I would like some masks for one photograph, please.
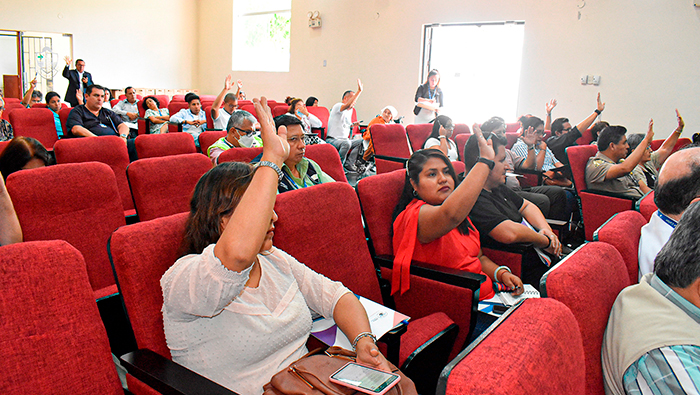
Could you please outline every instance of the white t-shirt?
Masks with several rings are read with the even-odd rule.
[[[448,158],[452,161],[458,161],[459,159],[458,154],[458,150],[456,145],[451,139],[447,138],[448,146]],[[438,147],[440,144],[440,140],[437,138],[429,138],[424,144],[423,148],[429,148],[437,145]]]
[[[661,217],[662,214],[657,210],[652,216],[648,224],[644,225],[641,229],[641,234],[638,253],[639,267],[639,281],[646,274],[653,272],[654,265],[654,261],[657,255],[669,239],[675,227],[671,225],[674,221],[668,217],[664,218]]]
[[[343,111],[340,110],[343,104],[341,103],[337,103],[332,108],[329,115],[327,136],[335,138],[349,138],[350,128],[352,124],[352,108],[349,108]]]
[[[231,116],[232,115],[222,108],[219,109],[219,114],[218,118],[214,119],[214,128],[216,129],[227,130],[228,123]]]

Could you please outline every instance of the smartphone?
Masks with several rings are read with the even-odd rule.
[[[353,362],[349,362],[330,376],[330,381],[334,383],[348,387],[364,393],[375,395],[383,395],[400,381],[400,375],[379,370]]]

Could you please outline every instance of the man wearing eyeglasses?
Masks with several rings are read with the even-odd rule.
[[[593,113],[583,120],[577,125],[573,127],[570,123],[568,118],[558,118],[551,122],[551,136],[546,142],[547,145],[557,159],[564,164],[569,164],[565,151],[567,147],[577,145],[576,140],[582,136],[581,131],[586,131],[605,108],[605,103],[601,102],[600,93],[597,94],[597,106]],[[545,129],[550,129],[551,113],[553,109],[557,104],[557,100],[553,99],[546,106],[547,116],[545,122]]]
[[[246,148],[255,147],[263,147],[262,139],[256,133],[255,125],[257,121],[253,115],[244,110],[235,110],[230,116],[227,127],[227,135],[218,140],[208,148],[207,153],[214,165],[218,164],[218,158],[221,153],[233,147],[242,147]]]

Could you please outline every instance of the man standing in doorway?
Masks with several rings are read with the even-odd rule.
[[[76,95],[78,89],[80,94],[84,94],[87,87],[93,85],[93,81],[90,73],[85,71],[85,62],[81,59],[76,60],[74,70],[69,69],[71,61],[71,57],[67,56],[65,57],[66,65],[61,75],[70,81],[65,96],[65,100],[70,103],[72,107],[76,107],[79,104]]]

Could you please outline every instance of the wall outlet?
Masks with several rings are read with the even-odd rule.
[[[580,77],[580,81],[582,85],[584,85],[588,84],[588,76],[586,75],[584,75]]]
[[[588,80],[589,84],[598,85],[600,84],[601,75],[592,75],[592,76],[588,76]]]

